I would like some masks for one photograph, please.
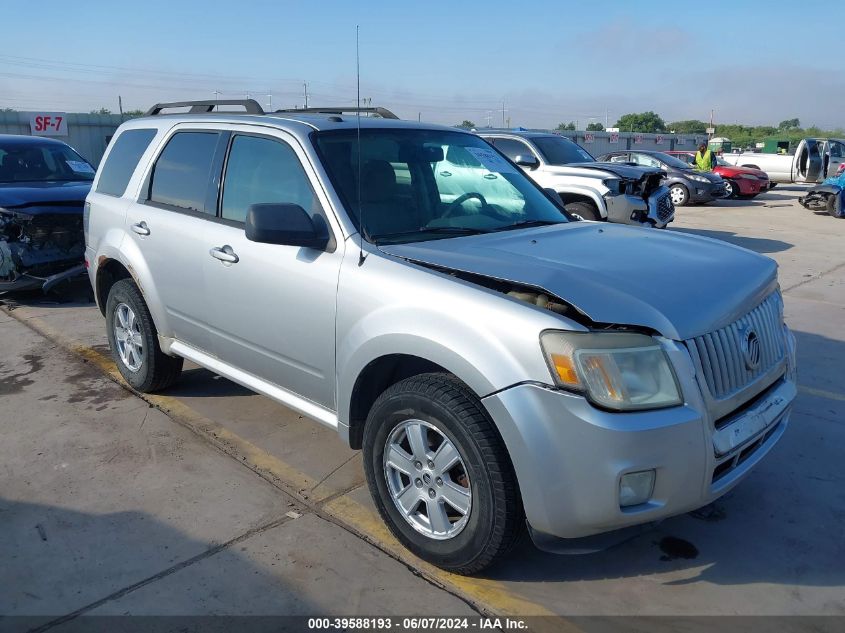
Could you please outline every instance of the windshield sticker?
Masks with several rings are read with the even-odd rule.
[[[70,168],[73,172],[78,173],[90,174],[95,173],[95,170],[88,164],[82,161],[67,160],[66,163]]]
[[[478,160],[484,168],[491,172],[500,173],[517,173],[515,168],[492,149],[479,148],[473,147],[466,147],[465,150]]]

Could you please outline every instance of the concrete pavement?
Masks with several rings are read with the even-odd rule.
[[[711,206],[680,208],[673,228],[725,240],[766,254],[778,260],[788,320],[799,341],[800,393],[791,427],[780,444],[742,485],[705,512],[667,520],[655,531],[604,553],[581,557],[555,557],[538,552],[526,541],[515,555],[481,579],[459,578],[418,562],[390,538],[368,500],[358,455],[342,446],[332,432],[276,404],[198,368],[188,368],[183,380],[165,395],[148,397],[142,405],[153,404],[163,424],[177,422],[206,444],[250,469],[314,514],[328,518],[413,567],[417,573],[489,613],[557,613],[570,615],[741,614],[845,614],[845,534],[841,527],[845,513],[841,456],[845,438],[845,389],[841,384],[845,343],[845,222],[798,207],[796,187],[779,187],[753,201],[724,201]],[[92,305],[51,305],[40,301],[14,310],[14,316],[106,372],[110,371],[103,319]],[[159,583],[133,593],[135,601],[171,613],[168,600],[155,598]],[[179,594],[199,612],[208,612],[209,604],[200,602],[198,594],[179,590],[179,574],[171,575],[175,590],[161,592],[166,599]],[[80,398],[86,412],[109,403],[85,390],[63,397]],[[41,379],[22,375],[19,395],[28,403]],[[199,575],[225,559],[213,558],[189,571]],[[225,577],[207,585],[219,593],[226,588]],[[7,321],[0,323],[3,342],[12,335]],[[167,508],[149,508],[157,517]]]

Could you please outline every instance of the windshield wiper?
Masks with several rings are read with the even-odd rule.
[[[563,224],[564,222],[549,220],[524,220],[496,229],[497,232],[518,229],[552,225]]]
[[[467,227],[445,226],[440,227],[422,227],[418,229],[389,233],[370,235],[369,237],[373,239],[379,239],[386,238],[388,239],[424,233],[446,234],[461,235],[472,235],[492,232],[488,229],[484,229]]]

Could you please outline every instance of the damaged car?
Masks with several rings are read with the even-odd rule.
[[[511,161],[477,134],[441,126],[330,111],[266,113],[250,99],[243,113],[213,112],[219,101],[158,104],[148,115],[121,124],[87,198],[86,262],[116,366],[132,389],[154,393],[178,381],[185,358],[333,429],[349,447],[363,450],[363,470],[376,507],[395,537],[420,558],[457,573],[475,574],[507,554],[527,527],[537,547],[550,552],[596,551],[654,522],[708,505],[745,479],[786,432],[796,391],[795,340],[785,324],[775,261],[719,240],[649,228],[577,220]],[[445,156],[456,150],[480,165],[462,176],[459,189],[437,177]]]
[[[845,162],[840,167],[836,176],[824,180],[821,185],[809,189],[805,195],[798,198],[799,203],[807,209],[813,211],[825,211],[830,215],[836,218],[845,218]]]
[[[53,139],[13,135],[0,135],[0,292],[38,288],[48,290],[58,282],[84,273],[83,205],[96,171],[90,164],[65,143]]]
[[[477,133],[522,168],[525,173],[542,187],[554,190],[560,197],[569,211],[587,220],[605,220],[611,222],[661,228],[665,228],[674,218],[675,209],[668,188],[660,183],[666,174],[659,168],[598,162],[589,152],[568,138],[553,133],[509,130],[484,130]],[[448,153],[445,161],[455,160]],[[443,170],[436,172],[443,179]],[[446,174],[451,167],[445,165]]]

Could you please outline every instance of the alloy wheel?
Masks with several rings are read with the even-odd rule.
[[[136,372],[141,368],[144,358],[144,346],[142,333],[140,329],[140,323],[131,307],[125,303],[120,303],[115,307],[114,332],[114,338],[117,349],[118,355],[125,366],[132,372]]]
[[[383,461],[384,473],[391,498],[399,512],[415,530],[432,539],[443,540],[455,537],[463,530],[469,519],[472,503],[471,487],[464,461],[454,443],[432,424],[418,419],[410,419],[402,422],[395,427],[386,440]]]

